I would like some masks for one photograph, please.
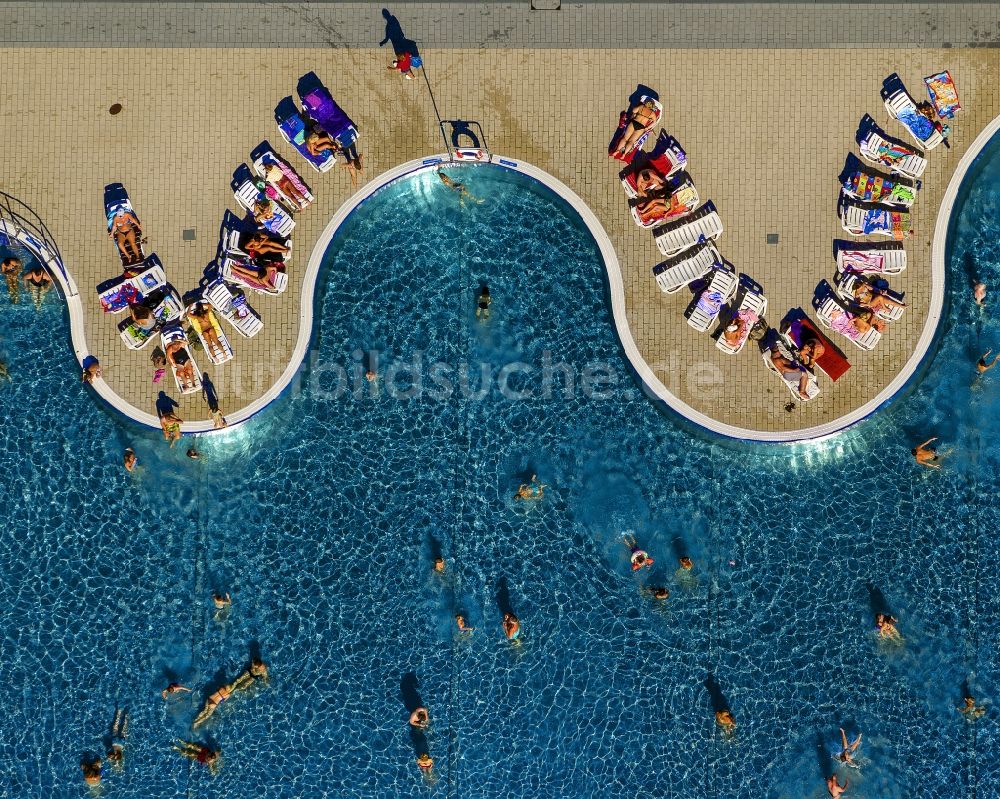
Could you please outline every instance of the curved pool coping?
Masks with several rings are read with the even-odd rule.
[[[496,155],[483,160],[536,179],[567,202],[579,215],[598,245],[608,278],[613,318],[619,339],[631,365],[650,392],[677,413],[705,429],[727,438],[759,442],[790,443],[826,439],[864,420],[892,399],[917,371],[933,342],[944,304],[946,242],[951,213],[964,177],[980,152],[1000,128],[998,116],[979,135],[956,167],[941,203],[934,234],[931,267],[932,287],[929,311],[916,347],[905,365],[876,397],[849,413],[820,425],[788,431],[762,431],[723,423],[690,406],[666,388],[637,349],[627,318],[623,276],[615,249],[596,215],[574,191],[546,171],[524,162]],[[375,177],[347,200],[329,221],[314,246],[306,267],[300,296],[298,337],[287,365],[275,383],[251,404],[225,416],[231,428],[255,416],[279,397],[292,383],[306,356],[312,337],[315,288],[326,251],[343,222],[367,199],[394,180],[450,160],[445,154],[405,162]],[[88,355],[80,297],[70,275],[54,270],[66,294],[74,349],[80,363]],[[110,389],[102,379],[94,382],[93,390],[119,412],[141,424],[159,429],[159,418],[132,405]],[[213,432],[211,421],[185,422],[180,430],[185,434]]]

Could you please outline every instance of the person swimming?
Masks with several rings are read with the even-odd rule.
[[[116,709],[115,714],[109,732],[110,743],[106,753],[106,758],[118,771],[124,767],[124,746],[128,730],[128,718],[125,709]]]
[[[633,571],[638,571],[652,566],[654,559],[644,550],[639,547],[634,536],[627,534],[623,534],[622,538],[624,543],[630,550],[630,557],[631,567]]]
[[[433,768],[434,762],[428,753],[422,753],[417,758],[416,762],[421,771],[428,772]]]
[[[1000,352],[990,361],[987,360],[992,352],[992,349],[988,349],[978,360],[976,365],[977,375],[980,375],[994,367],[999,359],[1000,361]]]
[[[508,640],[516,640],[520,632],[520,622],[514,613],[504,613],[502,623],[503,630]]]
[[[843,786],[839,785],[836,775],[831,774],[826,781],[827,788],[830,795],[834,799],[838,799],[846,790],[849,784],[848,780],[845,779]]]
[[[132,472],[137,464],[137,457],[133,449],[130,447],[124,451],[123,460],[123,465],[128,472]]]
[[[902,637],[896,626],[899,622],[896,618],[888,614],[878,613],[875,618],[875,623],[877,634],[882,638],[897,641],[901,640]]]
[[[934,436],[926,441],[911,450],[911,454],[915,459],[918,464],[931,468],[939,469],[942,467],[937,462],[940,457],[936,450],[927,446],[938,439]]]
[[[461,614],[456,614],[455,619],[458,630],[462,633],[469,633],[473,632],[475,628],[468,625],[467,624],[463,615]]]
[[[853,742],[849,743],[844,729],[840,728],[840,733],[842,746],[839,752],[834,755],[834,759],[841,763],[850,766],[856,765],[852,755],[857,752],[862,740],[862,735],[859,733],[857,737]]]
[[[726,734],[730,734],[734,732],[737,725],[731,711],[727,708],[715,712],[715,718],[716,722],[723,730]]]
[[[460,201],[464,205],[464,200],[468,199],[473,202],[478,203],[482,203],[483,199],[477,198],[470,194],[468,190],[464,184],[455,180],[442,171],[440,164],[436,172],[442,183],[449,188],[457,192],[460,197]]]
[[[214,775],[218,767],[221,751],[211,749],[208,745],[181,740],[171,746],[172,748],[183,756],[193,761],[207,766]]]
[[[409,718],[409,724],[414,727],[421,729],[425,729],[430,725],[429,713],[426,707],[420,706],[415,709],[411,714]]]
[[[197,728],[211,717],[220,705],[224,703],[232,694],[235,687],[231,684],[226,684],[221,686],[208,697],[202,709],[192,723],[192,729]]]
[[[477,300],[476,313],[476,317],[482,321],[487,321],[490,317],[490,307],[492,300],[488,286],[483,285]]]
[[[965,696],[963,699],[963,705],[956,709],[968,720],[973,721],[982,717],[986,712],[986,708],[976,704],[975,698],[971,696]]]
[[[102,773],[102,762],[100,758],[95,758],[88,760],[81,761],[81,769],[83,774],[83,778],[86,784],[92,786],[100,785]]]
[[[544,489],[548,485],[539,483],[537,479],[537,475],[532,475],[530,482],[519,485],[516,493],[514,497],[515,500],[538,500],[543,498]]]

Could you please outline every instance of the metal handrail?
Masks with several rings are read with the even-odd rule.
[[[25,203],[0,189],[0,219],[13,226],[16,231],[23,231],[29,234],[46,248],[52,256],[64,279],[68,282],[68,278],[61,253],[53,235],[39,216]]]

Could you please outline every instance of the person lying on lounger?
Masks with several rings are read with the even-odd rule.
[[[866,333],[873,327],[880,332],[884,332],[886,324],[883,320],[876,316],[875,312],[868,308],[862,308],[859,312],[853,315],[850,321],[851,325],[860,333]]]
[[[147,306],[142,303],[136,303],[129,306],[130,315],[136,327],[142,331],[148,333],[152,332],[155,328],[157,324],[157,319]]]
[[[797,392],[802,399],[808,400],[809,396],[807,391],[810,375],[804,366],[785,356],[778,347],[771,349],[770,358],[772,364],[786,382],[790,384],[797,382]]]
[[[267,290],[276,291],[276,276],[279,270],[275,266],[266,264],[262,265],[233,260],[231,264],[231,269],[234,276],[250,282],[255,285],[259,285]]]
[[[853,292],[853,296],[858,305],[875,312],[884,311],[888,312],[907,307],[905,303],[892,299],[865,281],[859,281]]]
[[[259,264],[272,263],[282,261],[289,248],[279,240],[270,236],[264,231],[257,231],[248,236],[241,246],[254,261]]]
[[[138,238],[141,234],[141,229],[139,221],[135,214],[127,209],[119,208],[109,219],[109,236],[115,241],[126,264],[136,263],[142,260],[142,256],[139,245]]]
[[[188,314],[198,321],[199,332],[207,348],[214,354],[220,357],[225,355],[225,349],[213,324],[213,315],[210,306],[204,302],[198,302]]]
[[[807,368],[814,368],[818,359],[822,357],[825,352],[825,346],[815,338],[813,337],[803,339],[802,344],[796,352],[796,357],[799,362]]]
[[[183,385],[193,385],[196,379],[194,371],[194,363],[191,359],[185,342],[176,340],[167,345],[165,354],[168,360],[172,365],[179,382]]]
[[[656,193],[664,190],[666,183],[665,179],[653,167],[646,167],[636,172],[636,188],[640,197],[647,197],[656,196]]]
[[[732,347],[738,347],[744,339],[747,333],[748,326],[751,324],[750,319],[740,314],[736,314],[731,320],[724,330],[722,334],[723,339]]]
[[[623,155],[631,150],[642,135],[657,122],[657,110],[656,105],[651,99],[646,101],[629,109],[627,117],[626,131],[619,142],[614,152],[615,156]]]
[[[265,195],[261,195],[255,201],[251,212],[257,224],[263,226],[275,216],[275,205],[273,201]]]
[[[264,179],[300,207],[304,207],[309,204],[309,200],[283,171],[276,161],[268,159],[264,162]]]

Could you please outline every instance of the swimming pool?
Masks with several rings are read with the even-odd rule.
[[[104,781],[110,796],[288,797],[433,795],[458,797],[821,796],[838,725],[866,735],[856,796],[966,796],[1000,783],[996,710],[974,728],[957,718],[964,679],[984,701],[997,698],[997,522],[996,372],[971,387],[974,357],[1000,343],[996,323],[972,309],[963,285],[972,272],[997,285],[1000,144],[981,156],[959,201],[949,270],[956,291],[937,356],[916,391],[856,429],[822,445],[773,448],[725,445],[693,437],[655,407],[633,380],[613,331],[597,247],[574,214],[545,188],[498,167],[466,166],[459,175],[480,203],[461,201],[426,171],[385,187],[351,216],[328,250],[316,300],[317,325],[311,354],[288,394],[247,425],[197,442],[207,457],[197,463],[88,399],[67,346],[68,326],[58,305],[12,307],[0,296],[1,352],[15,379],[0,388],[0,495],[7,529],[0,541],[0,600],[5,610],[0,700],[7,709],[0,752],[8,766],[0,796],[80,796],[80,757],[98,751],[117,704],[131,716],[126,770]],[[232,679],[258,650],[271,667],[271,687],[226,703],[197,738],[222,746],[224,765],[216,778],[170,752],[170,741],[185,736],[206,688]],[[426,745],[437,765],[432,785],[420,778],[406,718],[418,697],[432,713]],[[955,450],[942,473],[916,470],[907,450],[933,434]],[[872,634],[872,609],[884,602],[900,618],[905,647],[881,647]],[[656,558],[652,573],[632,574],[621,535],[630,530]],[[549,486],[541,504],[514,502],[514,490],[534,472]],[[732,741],[716,732],[712,710],[721,695],[740,724]],[[523,622],[518,645],[502,639],[499,607],[510,605]],[[493,296],[489,323],[476,321],[473,302],[483,281]],[[211,591],[231,591],[234,609],[224,621],[214,619]],[[142,471],[126,476],[119,459],[127,444],[137,449]],[[196,690],[166,703],[158,693],[172,679]],[[451,619],[460,609],[477,629],[469,638],[456,637]],[[671,599],[659,606],[640,587],[667,584]],[[438,548],[448,561],[444,577],[429,569]],[[362,377],[377,351],[378,386]],[[694,558],[692,573],[675,571],[680,554]],[[489,365],[490,391],[482,392],[481,363]]]

